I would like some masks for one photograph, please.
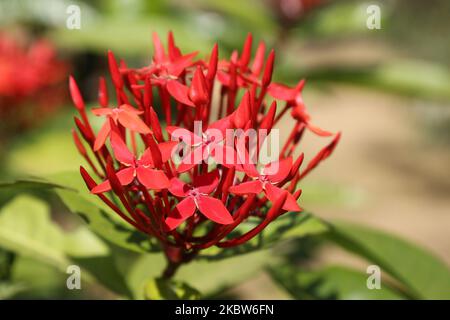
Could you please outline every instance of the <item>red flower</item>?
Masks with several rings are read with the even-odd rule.
[[[116,125],[118,122],[126,128],[130,129],[132,131],[144,134],[148,134],[152,132],[143,121],[139,117],[139,115],[143,114],[143,111],[139,111],[131,106],[124,104],[117,108],[97,108],[91,110],[94,115],[99,116],[106,116],[107,118],[100,130],[95,141],[94,147],[94,151],[99,150],[104,144],[111,130],[110,121],[111,118]]]
[[[290,88],[281,84],[272,83],[268,89],[268,93],[274,98],[279,100],[283,100],[287,102],[287,107],[292,107],[291,115],[295,119],[305,124],[307,128],[316,134],[320,136],[329,136],[333,135],[332,133],[315,126],[310,123],[310,116],[307,112],[303,99],[302,94],[302,90],[305,84],[305,80],[301,80],[295,88]]]
[[[205,174],[195,177],[192,184],[183,183],[179,178],[172,178],[169,190],[174,196],[184,198],[176,206],[165,222],[170,230],[173,230],[188,218],[192,216],[197,208],[205,217],[219,224],[229,224],[233,222],[233,218],[223,203],[218,199],[207,195],[216,189],[219,183],[219,175],[217,170]]]
[[[194,149],[187,152],[189,153],[183,156],[181,164],[178,166],[177,171],[181,173],[190,170],[196,165],[204,161],[206,162],[210,156],[219,164],[229,167],[233,166],[235,163],[236,154],[233,148],[223,143],[226,133],[226,129],[231,129],[231,122],[229,118],[225,118],[210,125],[201,136],[180,127],[170,126],[166,128],[167,132],[171,135],[172,139],[180,139]]]
[[[152,151],[150,148],[146,149],[142,156],[138,159],[130,152],[125,144],[117,133],[113,132],[111,134],[111,145],[115,155],[116,159],[126,167],[117,172],[117,177],[123,186],[129,185],[135,178],[146,187],[149,189],[164,189],[169,187],[170,185],[168,178],[162,170],[155,169],[155,165],[152,156]],[[111,190],[110,182],[106,180],[92,189],[92,193],[102,193]],[[166,153],[165,160],[168,158]]]
[[[294,160],[292,156],[300,141],[305,127],[323,136],[330,134],[312,126],[301,96],[303,81],[295,89],[271,83],[275,55],[272,50],[265,60],[265,46],[261,42],[253,60],[251,56],[252,37],[247,37],[242,53],[233,52],[231,59],[219,61],[217,44],[212,51],[208,60],[194,59],[195,54],[185,55],[176,47],[173,37],[169,33],[167,53],[164,49],[158,37],[154,35],[155,53],[153,61],[149,66],[139,69],[128,68],[124,62],[117,63],[112,52],[108,53],[110,72],[119,108],[109,109],[107,87],[104,78],[100,80],[99,101],[101,108],[91,110],[94,114],[108,117],[98,134],[92,130],[84,101],[74,80],[70,81],[71,94],[80,116],[74,119],[80,134],[72,133],[77,148],[96,176],[103,181],[99,185],[84,168],[80,169],[88,188],[129,224],[159,241],[170,260],[185,261],[183,257],[197,254],[199,250],[213,246],[228,247],[243,244],[258,234],[282,213],[297,214],[302,211],[297,202],[302,190],[297,189],[298,182],[332,153],[339,139],[339,134],[302,169],[303,155]],[[265,137],[257,135],[255,146],[251,146],[249,132],[274,131],[274,126],[283,115],[288,115],[293,127],[276,159],[258,171],[256,163],[249,161],[248,154],[259,158]],[[258,222],[254,228],[242,234],[233,231],[249,218]],[[266,104],[267,93],[285,102],[286,107],[277,113],[277,103]],[[140,158],[136,157],[138,148],[146,149]],[[186,150],[173,149],[180,141]],[[183,159],[178,168],[174,154]],[[182,257],[173,257],[173,247]],[[205,232],[201,237],[197,235],[200,228]],[[104,142],[110,136],[110,146]],[[216,163],[208,163],[211,157]],[[162,118],[166,126],[161,125]],[[248,148],[243,142],[249,142]]]
[[[267,164],[259,173],[255,166],[250,163],[243,164],[243,170],[247,176],[252,178],[253,180],[244,182],[230,187],[229,192],[240,195],[247,194],[260,194],[262,191],[273,204],[279,197],[285,193],[287,193],[285,202],[282,209],[290,211],[301,211],[301,210],[292,194],[276,186],[278,184],[284,181],[289,174],[292,168],[292,158],[288,156],[288,158]]]
[[[22,45],[20,37],[9,35],[0,31],[0,118],[2,122],[0,133],[8,135],[17,131],[34,126],[62,105],[65,98],[65,89],[61,86],[63,79],[67,76],[68,64],[58,60],[53,44],[45,40],[38,40],[30,43],[26,46]]]

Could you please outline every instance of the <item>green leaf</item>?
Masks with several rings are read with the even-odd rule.
[[[274,280],[289,292],[293,298],[302,300],[309,299],[342,299],[346,300],[377,299],[402,299],[406,298],[392,288],[387,284],[382,281],[380,289],[368,289],[366,282],[368,275],[349,268],[338,266],[330,266],[318,271],[310,271],[298,268],[291,265],[285,265],[287,266],[270,268],[269,272]]]
[[[151,300],[164,300],[168,299],[173,300],[194,300],[200,298],[200,293],[195,289],[183,282],[171,280],[160,278],[156,279],[151,279],[145,284],[144,295],[145,298]]]
[[[377,265],[401,283],[412,297],[427,299],[450,299],[450,272],[448,267],[442,262],[430,253],[423,249],[387,233],[356,225],[340,222],[334,222],[329,233],[326,237],[346,249],[365,258],[371,262]]]
[[[92,231],[104,239],[118,246],[141,253],[153,251],[159,251],[157,244],[147,236],[131,227],[125,222],[99,199],[95,196],[89,193],[79,173],[77,172],[67,172],[51,176],[48,180],[57,184],[66,186],[68,189],[57,188],[55,191],[70,211],[77,214],[82,217]]]
[[[249,253],[254,251],[268,248],[281,241],[292,238],[298,238],[307,236],[320,234],[327,231],[327,225],[319,219],[308,213],[304,212],[300,213],[287,213],[270,223],[260,234],[244,244],[236,247],[221,249],[217,247],[213,247],[202,252],[200,258],[212,260],[221,259],[237,255]],[[237,237],[257,225],[253,220],[247,220],[240,225],[230,235],[230,237]]]
[[[55,224],[50,221],[47,205],[41,201],[29,196],[19,196],[4,207],[0,213],[0,246],[8,250],[13,251],[24,256],[30,257],[60,268],[65,268],[68,264],[68,260],[64,254],[63,235],[61,231]]]
[[[65,272],[67,267],[74,263],[79,265],[89,273],[87,279],[92,275],[108,288],[116,292],[127,296],[131,295],[122,277],[116,269],[109,252],[109,248],[91,232],[84,228],[79,228],[72,232],[63,232],[50,218],[48,206],[42,201],[26,195],[15,197],[0,213],[0,246],[22,256],[34,259],[54,267],[61,272]]]

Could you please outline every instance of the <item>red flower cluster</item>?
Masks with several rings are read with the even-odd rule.
[[[2,120],[2,125],[7,126],[11,129],[15,129],[33,124],[45,114],[51,111],[60,104],[64,96],[64,91],[62,86],[58,88],[56,85],[62,82],[67,73],[67,65],[61,61],[57,60],[54,48],[49,42],[42,40],[34,42],[27,49],[23,46],[15,39],[11,36],[0,33],[0,116]]]
[[[303,154],[293,160],[293,153],[306,129],[321,137],[333,135],[311,124],[302,99],[303,80],[293,88],[271,82],[275,56],[272,49],[265,60],[265,44],[261,42],[252,61],[252,35],[248,36],[241,52],[234,51],[229,59],[219,60],[217,44],[207,60],[195,59],[196,53],[183,55],[169,33],[167,52],[157,35],[153,36],[155,52],[151,65],[138,69],[129,68],[123,61],[117,62],[112,52],[108,53],[109,67],[117,101],[116,107],[109,107],[109,96],[105,79],[100,79],[98,98],[101,107],[90,110],[94,115],[105,118],[101,129],[96,133],[90,124],[85,105],[74,79],[70,77],[70,92],[80,116],[75,118],[75,123],[85,143],[81,141],[79,134],[74,130],[73,135],[77,148],[101,181],[97,183],[82,166],[81,173],[90,191],[98,196],[125,220],[139,230],[160,240],[164,248],[178,248],[184,251],[197,251],[211,246],[228,247],[244,243],[259,233],[272,221],[287,211],[301,212],[297,202],[302,190],[297,189],[298,182],[331,153],[339,140],[339,134],[302,169]],[[253,153],[257,160],[265,138],[257,137],[255,149],[248,148],[248,130],[270,131],[284,115],[290,116],[293,127],[276,160],[262,165],[257,161],[247,161]],[[233,238],[229,235],[236,227],[251,216],[259,219],[260,223],[250,231]],[[123,212],[119,207],[105,192],[112,191],[122,204]],[[198,133],[194,128],[199,123],[206,131]],[[241,133],[230,136],[224,133],[230,129]],[[277,101],[284,104],[277,114]],[[269,105],[269,95],[273,98]]]

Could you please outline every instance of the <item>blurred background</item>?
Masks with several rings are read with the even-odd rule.
[[[77,170],[82,161],[72,143],[71,132],[74,110],[68,98],[67,75],[74,74],[89,105],[95,105],[98,76],[107,74],[106,50],[110,49],[132,67],[148,64],[152,55],[151,32],[156,30],[163,39],[169,30],[173,31],[178,44],[184,52],[199,50],[201,56],[207,56],[215,41],[219,43],[221,56],[228,56],[235,47],[240,50],[248,32],[252,32],[256,41],[264,40],[268,46],[276,48],[276,66],[275,81],[294,84],[302,78],[308,79],[303,98],[317,126],[336,132],[342,131],[343,137],[333,156],[310,175],[303,185],[302,206],[320,217],[352,221],[387,231],[414,242],[450,265],[450,42],[448,38],[450,2],[446,0],[337,1],[333,0],[110,0],[106,1],[24,0],[14,1],[0,0],[0,172],[4,179],[27,175],[44,176],[57,172]],[[287,298],[286,292],[263,271],[259,272],[225,294],[240,298]],[[330,245],[319,247],[312,264],[337,263],[358,267],[364,262]],[[51,285],[61,277],[42,267],[41,275],[49,274],[46,288],[22,293],[24,297],[52,297],[60,295]],[[366,24],[368,18],[367,7],[374,4],[381,8],[381,29],[369,29]],[[68,29],[69,5],[78,5],[81,11],[81,29]],[[76,222],[58,206],[52,210],[52,217],[65,228]],[[307,136],[301,151],[311,158],[323,142]],[[87,296],[98,298],[112,297],[108,291],[94,287]],[[30,272],[25,261],[16,273],[19,279],[30,279]],[[6,253],[0,259],[9,259]]]

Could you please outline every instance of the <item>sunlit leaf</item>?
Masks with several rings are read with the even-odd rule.
[[[450,298],[450,272],[448,266],[433,255],[425,250],[406,241],[384,232],[361,226],[340,222],[334,222],[330,232],[325,236],[344,248],[352,252],[365,258],[371,262],[377,265],[383,270],[405,286],[411,296],[418,298],[429,299],[446,299]]]

